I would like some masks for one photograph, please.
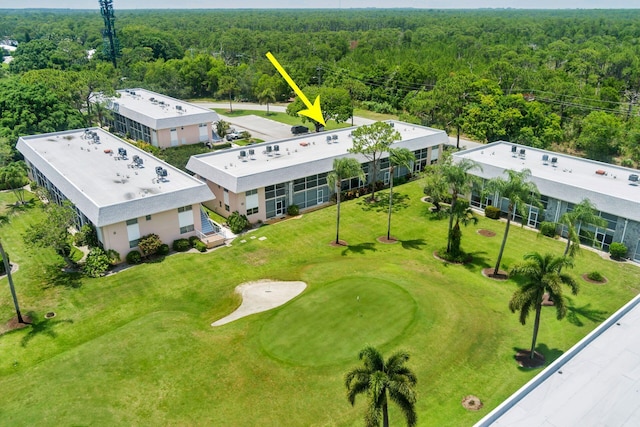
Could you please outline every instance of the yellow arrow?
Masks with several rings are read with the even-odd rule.
[[[318,95],[315,100],[314,104],[312,104],[284,69],[270,52],[267,52],[266,56],[302,101],[308,109],[299,111],[298,114],[306,116],[320,123],[324,126],[326,125],[320,106],[320,96]]]

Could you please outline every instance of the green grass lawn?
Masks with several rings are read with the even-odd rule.
[[[530,345],[531,325],[522,326],[506,305],[517,285],[514,281],[498,282],[481,276],[481,269],[494,264],[505,223],[482,218],[477,226],[463,228],[462,247],[474,255],[469,265],[450,265],[434,258],[433,252],[445,245],[446,221],[433,218],[423,202],[420,182],[395,187],[398,197],[391,230],[399,242],[388,246],[375,240],[386,232],[385,191],[379,205],[371,206],[358,199],[342,204],[341,236],[350,246],[334,247],[328,244],[335,236],[335,206],[254,230],[246,241],[205,254],[186,253],[168,256],[161,263],[143,264],[100,279],[74,279],[48,267],[56,258],[50,249],[28,249],[21,238],[29,224],[44,218],[39,206],[11,218],[11,223],[0,228],[0,236],[13,261],[21,266],[13,278],[24,313],[30,313],[35,322],[32,327],[0,335],[0,390],[6,391],[0,405],[4,425],[166,425],[361,426],[365,402],[359,397],[353,409],[346,400],[342,375],[358,363],[357,352],[370,343],[386,353],[405,348],[412,356],[408,364],[418,376],[418,424],[428,426],[470,426],[540,371],[518,369],[513,359],[514,349]],[[571,296],[567,319],[557,322],[553,308],[544,308],[538,346],[551,362],[636,294],[640,285],[640,269],[628,263],[614,263],[591,251],[582,250],[572,271],[582,286],[579,296]],[[213,328],[209,324],[231,313],[241,302],[233,290],[238,284],[259,279],[302,280],[309,286],[299,297],[280,307]],[[508,269],[530,250],[562,254],[563,243],[513,225],[502,265]],[[5,278],[0,281],[0,326],[14,314]],[[479,412],[466,412],[459,402],[468,394],[478,395],[486,406]],[[596,269],[609,279],[608,285],[591,285],[578,276]],[[391,425],[404,425],[397,407],[390,405]],[[498,233],[490,238],[475,233],[481,227]],[[0,192],[0,204],[5,205],[13,195]],[[45,321],[44,314],[55,310],[56,317]]]

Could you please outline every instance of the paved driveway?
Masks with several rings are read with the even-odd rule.
[[[293,136],[291,133],[291,126],[276,121],[253,115],[234,117],[229,117],[219,113],[222,111],[229,111],[229,103],[219,103],[195,101],[191,102],[204,108],[216,110],[221,119],[229,123],[238,131],[246,130],[250,132],[253,137],[261,139],[265,141],[271,141],[289,138]],[[232,103],[233,109],[244,110],[253,110],[266,111],[266,105],[250,103],[238,103]],[[354,125],[372,124],[375,121],[357,116],[354,119]],[[269,105],[269,111],[278,112],[286,112],[286,106],[278,105]],[[313,128],[310,123],[306,123],[306,127]]]

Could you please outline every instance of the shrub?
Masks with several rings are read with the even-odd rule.
[[[84,265],[82,269],[85,274],[90,277],[99,277],[103,275],[108,269],[110,265],[110,260],[108,255],[99,247],[94,247],[96,248],[91,249],[87,257]]]
[[[199,239],[194,242],[193,247],[200,252],[206,252],[207,248],[206,244]]]
[[[500,217],[500,209],[494,206],[486,206],[485,209],[485,216],[488,218],[495,219],[499,219]]]
[[[94,248],[99,246],[99,241],[97,235],[96,229],[90,224],[84,224],[78,232],[74,236],[74,244],[77,246],[87,246],[90,248]]]
[[[174,250],[178,252],[183,252],[188,251],[191,247],[189,240],[185,238],[181,238],[181,239],[174,240],[173,244],[172,245],[173,250]]]
[[[158,235],[152,233],[144,236],[140,238],[138,245],[139,248],[145,258],[152,255],[156,254],[158,250],[162,243]]]
[[[618,260],[622,259],[626,257],[627,251],[627,246],[620,242],[613,242],[615,243],[611,243],[609,250],[610,254],[610,256],[614,259]]]
[[[159,255],[165,256],[169,254],[170,250],[170,248],[168,244],[164,244],[164,243],[158,248],[157,253]]]
[[[588,272],[587,276],[589,280],[600,282],[604,281],[604,277],[599,271]]]
[[[238,234],[242,232],[246,228],[248,227],[249,223],[248,219],[245,215],[241,215],[237,210],[228,217],[227,222],[231,230],[234,234]]]
[[[139,251],[135,250],[131,250],[126,256],[126,262],[129,264],[133,265],[138,264],[142,262],[142,257]]]
[[[634,162],[633,160],[629,158],[626,158],[621,161],[621,165],[625,167],[630,167],[630,168],[634,167]]]
[[[293,216],[297,216],[299,213],[299,209],[298,205],[294,204],[291,204],[287,209],[287,211],[288,215]]]
[[[540,233],[545,236],[553,238],[556,236],[556,224],[552,222],[549,222],[545,221],[540,224]]]
[[[194,248],[200,252],[205,252],[207,248],[205,243],[201,241],[200,237],[195,236],[191,236],[189,239],[190,245]]]
[[[112,249],[109,249],[106,253],[106,254],[109,259],[111,265],[113,265],[118,264],[121,260],[120,254],[116,251]]]
[[[7,271],[5,267],[4,260],[1,256],[0,258],[0,275],[2,275],[6,274]],[[6,251],[5,254],[7,260],[10,266],[10,258],[8,253]]]
[[[226,143],[217,143],[212,146],[213,150],[218,150],[230,148],[233,145],[229,142],[224,142]]]

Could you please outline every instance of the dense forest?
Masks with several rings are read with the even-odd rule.
[[[91,93],[125,87],[143,87],[180,98],[213,97],[268,102],[289,100],[294,94],[264,55],[271,50],[303,90],[335,100],[326,116],[346,122],[354,105],[374,111],[399,115],[402,120],[446,129],[451,135],[462,134],[480,141],[508,140],[532,146],[574,152],[593,158],[637,167],[640,162],[640,120],[637,106],[640,95],[640,10],[546,11],[501,10],[462,11],[420,10],[271,10],[115,11],[119,53],[115,69],[103,49],[103,20],[97,7],[91,11],[49,10],[3,10],[0,14],[0,38],[18,42],[11,64],[0,70],[0,133],[5,145],[13,145],[19,135],[81,127],[97,120],[100,108],[90,108]],[[96,52],[90,59],[86,53],[94,48]]]

